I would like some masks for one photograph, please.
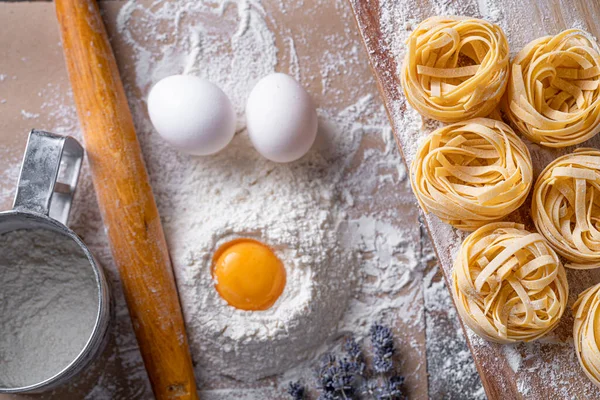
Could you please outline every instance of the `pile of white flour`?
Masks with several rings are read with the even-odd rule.
[[[53,376],[69,365],[83,349],[92,332],[97,314],[98,304],[96,285],[91,265],[80,247],[68,237],[48,230],[19,230],[0,235],[0,387],[21,387],[41,382]]]
[[[352,258],[352,253],[339,244],[338,229],[340,217],[335,206],[336,196],[332,184],[336,179],[335,169],[328,170],[326,160],[315,151],[301,162],[290,166],[278,165],[267,161],[252,151],[246,136],[238,135],[226,150],[211,158],[187,158],[173,165],[173,153],[165,149],[167,155],[155,161],[163,174],[168,171],[169,179],[156,181],[154,188],[160,204],[168,202],[172,210],[164,213],[164,225],[177,278],[180,295],[195,360],[203,364],[202,373],[213,370],[242,380],[251,380],[281,372],[303,359],[332,334],[353,293],[356,263]],[[239,237],[252,238],[268,244],[283,262],[287,272],[287,282],[283,293],[274,306],[265,311],[245,311],[229,306],[216,292],[211,276],[212,257],[219,245]]]

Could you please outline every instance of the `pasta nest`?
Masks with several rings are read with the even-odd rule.
[[[404,59],[401,75],[401,83],[408,102],[420,113],[430,118],[445,122],[456,122],[470,118],[487,116],[498,104],[507,86],[509,71],[509,46],[505,35],[499,26],[483,20],[453,16],[446,17],[431,17],[420,23],[407,40],[408,49]]]
[[[573,306],[574,319],[573,334],[575,349],[580,363],[585,373],[596,386],[600,387],[600,351],[599,347],[600,337],[600,318],[598,318],[600,310],[600,283],[581,293]]]
[[[561,255],[571,262],[565,266],[576,269],[586,269],[600,267],[600,150],[582,148],[556,159],[545,168],[540,175],[535,185],[532,203],[532,218],[538,231],[547,239],[552,247]]]
[[[453,272],[453,296],[459,313],[466,324],[478,335],[488,340],[501,343],[536,340],[546,334],[556,326],[566,307],[568,296],[568,284],[565,270],[556,254],[540,234],[527,232],[522,225],[510,222],[500,222],[486,225],[469,235],[463,243],[455,260]]]
[[[600,129],[600,50],[597,43],[585,32],[577,29],[571,29],[562,32],[555,36],[547,36],[533,41],[520,51],[513,60],[510,81],[507,92],[506,103],[504,107],[510,120],[531,140],[545,146],[558,148],[582,143],[597,134]]]
[[[431,212],[447,223],[464,230],[473,230],[489,222],[496,221],[509,214],[523,204],[533,184],[532,162],[528,149],[508,125],[496,120],[484,118],[477,118],[438,128],[419,146],[416,156],[411,165],[411,185],[419,203],[425,212]]]

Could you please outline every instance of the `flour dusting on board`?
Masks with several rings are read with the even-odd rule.
[[[427,313],[426,323],[427,327],[426,334],[434,340],[427,340],[427,355],[428,371],[433,377],[429,383],[430,394],[435,394],[440,398],[462,398],[474,400],[482,400],[486,398],[470,353],[466,345],[459,319],[440,271],[436,267],[427,274],[424,287],[425,306]]]

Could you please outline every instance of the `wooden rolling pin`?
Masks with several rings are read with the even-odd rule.
[[[185,327],[165,238],[135,130],[133,121],[116,63],[97,4],[92,0],[55,0],[56,11],[61,30],[64,53],[85,142],[93,180],[100,208],[111,246],[113,257],[119,270],[134,329],[156,399],[194,399],[198,398]]]

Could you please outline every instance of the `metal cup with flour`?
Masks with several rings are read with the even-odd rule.
[[[48,376],[39,381],[19,385],[3,384],[0,379],[0,393],[25,393],[46,391],[68,381],[85,368],[99,353],[106,342],[111,316],[111,299],[108,282],[102,269],[82,240],[66,225],[83,158],[83,148],[75,139],[35,130],[30,133],[21,169],[13,210],[0,213],[0,235],[8,235],[19,231],[26,238],[37,231],[43,230],[64,237],[67,242],[83,254],[82,258],[85,268],[84,272],[78,271],[93,280],[91,293],[97,295],[97,308],[89,320],[93,322],[93,326],[89,326],[89,337],[81,338],[82,348],[70,362],[56,371],[49,371]],[[4,327],[0,329],[20,329],[16,325],[12,327]],[[8,249],[0,249],[3,255]],[[6,269],[0,273],[8,273]],[[74,313],[73,318],[79,317]]]

